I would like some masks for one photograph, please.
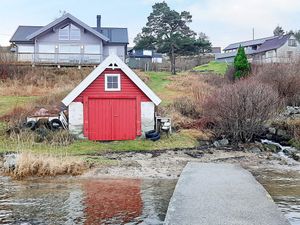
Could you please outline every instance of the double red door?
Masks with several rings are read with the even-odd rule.
[[[136,138],[136,123],[137,118],[136,113],[136,99],[130,99],[125,98],[121,99],[90,98],[88,101],[88,138],[91,140],[132,140]]]

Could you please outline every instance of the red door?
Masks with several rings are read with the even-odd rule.
[[[88,100],[88,138],[91,140],[132,140],[136,138],[136,99],[110,99],[92,98]]]

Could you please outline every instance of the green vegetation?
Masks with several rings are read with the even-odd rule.
[[[234,73],[235,78],[239,78],[237,79],[244,77],[248,75],[250,71],[250,65],[247,58],[244,48],[240,46],[238,50],[237,54],[234,59],[234,63],[235,75]]]
[[[1,116],[7,113],[13,109],[13,108],[22,106],[27,103],[36,99],[38,97],[33,96],[27,97],[29,96],[0,96],[0,116]]]
[[[214,73],[222,75],[224,75],[226,72],[228,65],[227,63],[212,61],[207,64],[201,65],[193,68],[193,70],[201,72],[208,73],[206,72]]]
[[[85,140],[78,140],[71,144],[66,146],[56,146],[48,144],[40,143],[24,142],[16,140],[9,139],[3,135],[0,139],[0,152],[15,152],[13,151],[26,152],[41,153],[59,155],[67,155],[71,156],[86,155],[95,155],[111,151],[115,152],[124,151],[133,151],[156,150],[166,149],[183,148],[190,148],[194,147],[198,145],[197,139],[190,134],[186,133],[175,133],[168,137],[164,137],[160,140],[156,142],[153,142],[149,140],[141,139],[125,141],[100,142],[96,142]]]

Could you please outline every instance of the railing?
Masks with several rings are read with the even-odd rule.
[[[101,63],[108,55],[98,54],[88,54],[66,53],[18,53],[17,56],[17,61],[22,62],[29,62],[33,64],[65,64],[78,65],[97,64]],[[119,56],[123,61],[125,60],[125,56],[123,55],[119,55]]]

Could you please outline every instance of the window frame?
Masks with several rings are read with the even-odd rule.
[[[297,44],[296,39],[289,39],[288,42],[288,46],[291,47],[297,47]]]
[[[81,39],[81,32],[80,28],[75,25],[71,23],[68,24],[59,28],[58,35],[59,42],[60,41],[70,41],[68,40],[75,41],[80,41]],[[74,35],[74,31],[76,31],[78,32],[77,35]],[[62,35],[62,31],[66,32]],[[66,29],[68,30],[63,30]]]
[[[105,81],[104,79],[105,85],[105,91],[113,91],[111,92],[117,91],[121,91],[121,79],[120,74],[105,74]],[[117,77],[118,84],[118,88],[108,88],[107,84],[108,78],[109,77]]]

